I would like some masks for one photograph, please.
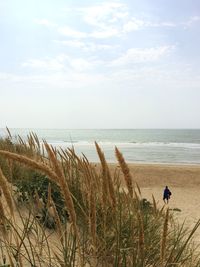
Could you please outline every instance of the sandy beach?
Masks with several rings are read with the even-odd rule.
[[[151,202],[153,194],[157,202],[160,207],[164,204],[162,199],[163,195],[163,190],[166,185],[171,189],[172,195],[168,205],[169,209],[178,209],[181,211],[173,211],[176,219],[181,223],[186,220],[185,224],[191,229],[200,217],[200,208],[199,210],[200,202],[200,166],[196,165],[182,165],[150,164],[128,164],[132,174],[133,178],[140,186],[143,198],[147,198]],[[195,242],[200,243],[200,229],[198,229],[195,236]],[[118,164],[110,164],[110,166],[112,173]]]

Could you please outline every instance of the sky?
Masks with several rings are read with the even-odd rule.
[[[0,128],[66,128],[70,129],[127,128],[200,128],[200,0],[108,0],[104,1],[86,0],[0,0]]]

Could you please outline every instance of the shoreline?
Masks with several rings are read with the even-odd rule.
[[[146,165],[153,166],[163,166],[174,167],[172,166],[177,167],[193,167],[200,168],[200,163],[180,163],[176,162],[178,163],[164,162],[143,162],[137,161],[139,162],[133,161],[127,161],[125,162],[129,165],[133,165],[146,166]],[[107,160],[108,165],[119,165],[118,162],[114,161],[116,162],[109,161]],[[91,164],[100,164],[100,161],[90,161]]]

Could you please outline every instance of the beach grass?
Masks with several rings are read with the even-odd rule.
[[[0,266],[60,266],[75,267],[83,266],[100,267],[127,267],[131,266],[142,267],[166,267],[170,266],[197,267],[200,263],[199,250],[192,244],[192,239],[200,224],[199,220],[191,231],[186,231],[184,224],[180,225],[176,224],[173,219],[173,211],[165,207],[159,208],[154,197],[150,200],[146,200],[142,196],[139,185],[135,181],[130,172],[129,167],[119,149],[114,150],[120,167],[111,172],[105,158],[104,154],[99,145],[95,143],[101,165],[98,169],[83,156],[78,156],[73,149],[56,149],[45,142],[41,142],[34,133],[30,133],[25,141],[19,136],[13,138],[9,131],[8,136],[0,140],[0,179],[1,183],[0,212]],[[123,174],[123,182],[119,173]]]

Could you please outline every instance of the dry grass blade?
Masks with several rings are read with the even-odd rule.
[[[5,219],[5,215],[4,208],[0,197],[0,226],[1,228],[0,229],[3,234],[4,238],[6,236],[6,232]]]
[[[132,176],[131,176],[129,168],[125,161],[123,156],[121,152],[119,151],[117,147],[115,147],[115,154],[121,168],[122,172],[123,173],[127,188],[131,197],[133,197],[133,183]]]
[[[178,262],[187,245],[189,244],[189,242],[198,228],[200,227],[200,218],[196,223],[192,230],[191,231],[189,235],[182,246],[179,250],[175,259],[173,260],[176,262]],[[199,266],[199,262],[198,261],[198,265],[194,265],[197,266]]]
[[[18,135],[18,140],[19,144],[25,147],[26,147],[26,144],[22,138]]]
[[[92,187],[90,189],[90,213],[89,211],[90,217],[90,229],[93,242],[94,247],[96,248],[96,207],[95,202],[96,204],[95,197],[95,193]]]
[[[135,204],[134,205],[136,209],[139,209],[140,207],[140,203],[141,205],[140,200],[140,199],[136,191],[135,190],[134,188],[135,202]]]
[[[74,206],[70,191],[68,185],[68,184],[65,178],[62,170],[55,155],[55,154],[47,143],[45,141],[45,147],[47,151],[52,164],[55,171],[59,180],[59,184],[64,196],[66,206],[70,215],[70,217],[74,226],[75,233],[77,234],[76,219],[76,215]]]
[[[55,203],[54,202],[52,198],[51,200],[51,204],[53,208],[55,221],[56,221],[56,227],[58,231],[58,232],[61,242],[63,242],[63,234],[61,221],[57,210],[56,207]]]
[[[0,184],[5,198],[7,203],[10,210],[10,212],[13,216],[14,212],[12,197],[10,191],[8,187],[8,183],[7,180],[4,175],[0,167]]]
[[[50,207],[51,203],[51,185],[49,182],[48,186],[48,190],[47,201],[47,209]]]
[[[164,225],[163,228],[163,232],[161,242],[161,248],[160,257],[162,266],[163,266],[165,257],[166,244],[167,238],[168,229],[169,213],[169,209],[167,209],[165,217]]]
[[[33,133],[31,133],[33,137],[35,142],[37,145],[38,149],[40,149],[40,143],[38,137],[35,133],[31,132]]]
[[[15,153],[10,152],[8,151],[0,150],[0,155],[2,155],[9,159],[11,159],[19,162],[29,166],[31,168],[39,171],[45,174],[51,179],[55,182],[58,183],[58,177],[55,172],[51,170],[48,166],[42,163],[40,163],[25,156],[19,155]]]
[[[30,148],[32,152],[35,151],[35,143],[31,133],[27,136],[27,140]]]
[[[113,207],[117,206],[116,205],[116,203],[115,192],[114,187],[112,179],[107,163],[105,159],[105,157],[96,141],[95,143],[96,149],[101,162],[103,173],[102,177],[103,179],[103,199],[105,200],[107,197],[109,192],[110,199],[111,197]]]
[[[6,127],[6,130],[10,139],[12,139],[12,136],[10,131],[8,127]]]
[[[4,222],[5,215],[4,208],[0,197],[0,221],[3,222]]]
[[[154,214],[156,217],[157,213],[157,207],[155,199],[153,195],[152,194],[153,204],[153,208]]]
[[[141,198],[142,193],[141,195],[141,191],[140,188],[137,182],[135,182],[138,192]]]
[[[144,225],[141,213],[142,212],[138,211],[137,216],[138,220],[139,232],[139,250],[142,263],[144,262],[144,246],[145,242],[144,237]]]

